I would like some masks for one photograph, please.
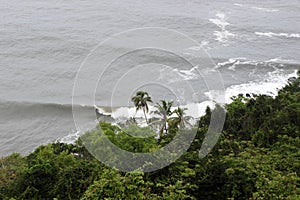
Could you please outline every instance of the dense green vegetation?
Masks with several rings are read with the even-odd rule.
[[[121,172],[107,167],[98,161],[85,149],[80,140],[73,144],[54,143],[39,147],[27,157],[16,153],[0,159],[0,199],[157,199],[300,199],[300,178],[299,174],[300,164],[300,78],[290,80],[284,88],[280,90],[276,98],[264,95],[258,95],[252,98],[240,95],[233,98],[233,102],[226,106],[227,113],[223,132],[216,146],[205,158],[200,159],[198,154],[210,120],[211,110],[207,107],[206,114],[199,120],[196,137],[187,152],[174,163],[157,171],[146,173],[137,171],[130,173]],[[185,110],[177,110],[179,118],[174,121],[170,121],[168,134],[163,135],[159,141],[152,136],[147,138],[135,138],[128,132],[138,132],[153,135],[152,131],[148,127],[142,128],[133,124],[124,130],[101,121],[96,129],[87,133],[82,137],[89,137],[93,141],[101,143],[100,139],[92,137],[101,127],[106,136],[115,144],[127,151],[136,152],[151,152],[158,149],[171,140],[178,129],[178,125],[183,126],[184,120],[182,114]]]

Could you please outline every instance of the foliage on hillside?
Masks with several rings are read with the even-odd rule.
[[[79,140],[74,144],[55,143],[41,146],[29,155],[24,157],[16,153],[0,159],[0,199],[140,199],[300,199],[300,178],[299,174],[300,164],[300,77],[289,82],[284,88],[280,90],[276,98],[264,95],[258,95],[252,98],[247,98],[241,95],[233,98],[233,102],[226,106],[227,114],[223,132],[219,141],[211,153],[201,160],[198,153],[209,124],[211,111],[208,107],[205,116],[201,117],[197,130],[197,134],[189,150],[174,163],[169,166],[154,172],[146,173],[139,172],[125,173],[107,167],[92,157]],[[118,127],[102,122],[98,125],[110,140],[119,147],[132,152],[153,152],[171,140],[175,133],[176,129],[170,129],[170,133],[157,141],[154,137],[144,138],[136,138],[126,132],[134,130],[143,133],[152,134],[150,129],[133,126],[126,131],[121,131]],[[91,141],[101,144],[101,138],[94,137],[97,129],[87,133],[83,137],[90,137]]]

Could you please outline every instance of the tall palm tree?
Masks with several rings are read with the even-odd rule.
[[[147,115],[146,117],[146,112],[148,113],[149,111],[148,102],[152,102],[152,100],[148,93],[143,91],[139,91],[135,94],[137,95],[131,98],[133,99],[131,99],[134,104],[136,108],[136,112],[141,109],[143,110],[146,122],[148,125]]]
[[[161,100],[161,104],[157,103],[155,107],[158,109],[152,113],[154,113],[157,114],[161,116],[160,124],[162,124],[160,128],[160,136],[162,136],[163,130],[165,130],[167,135],[167,131],[168,133],[167,125],[169,116],[172,115],[171,106],[172,108],[173,102],[168,102],[164,100]]]
[[[181,108],[179,107],[172,112],[175,113],[176,115],[176,117],[171,118],[176,121],[174,122],[178,125],[177,126],[179,125],[180,128],[184,128],[186,125],[186,124],[190,125],[191,124],[187,121],[191,118],[188,116],[184,116],[185,114],[185,110],[186,112],[187,108]]]

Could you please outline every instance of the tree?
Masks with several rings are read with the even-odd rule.
[[[172,114],[171,108],[173,104],[173,102],[168,102],[164,100],[161,100],[161,104],[157,103],[155,107],[159,110],[154,111],[153,113],[161,116],[160,124],[162,124],[160,128],[160,136],[162,136],[163,130],[165,130],[167,135],[168,131],[167,126],[169,116],[173,115]]]
[[[147,116],[146,115],[146,111],[148,114],[149,109],[148,104],[148,102],[151,102],[152,104],[152,100],[148,93],[143,91],[139,91],[135,94],[137,95],[131,98],[133,99],[131,99],[134,104],[136,108],[136,112],[141,109],[142,109],[145,117],[146,123],[148,124]]]
[[[189,116],[185,116],[185,110],[186,112],[187,108],[181,108],[179,107],[172,112],[176,114],[176,117],[171,118],[175,121],[175,123],[178,127],[178,124],[180,128],[183,128],[187,125],[185,124],[192,125],[187,121],[191,118]]]

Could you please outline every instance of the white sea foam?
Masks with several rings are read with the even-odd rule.
[[[275,58],[265,61],[267,63],[275,63],[290,64],[295,64],[300,63],[294,60],[289,59],[285,59],[278,57],[279,58]]]
[[[269,8],[257,7],[252,7],[250,8],[254,9],[267,12],[277,12],[280,10],[276,9]]]
[[[233,5],[241,7],[245,6],[242,4],[234,3]]]
[[[195,66],[189,70],[182,70],[174,69],[174,71],[178,73],[178,75],[182,77],[185,80],[192,80],[197,79],[199,78],[199,74],[197,70],[198,68],[198,66]]]
[[[209,20],[220,28],[224,28],[229,25],[231,24],[225,21],[225,14],[221,13],[219,13],[215,15],[219,18],[215,19],[209,19]]]
[[[263,61],[248,60],[245,58],[231,58],[226,61],[218,63],[216,66],[216,68],[227,66],[229,70],[235,70],[236,66],[241,65],[247,64],[255,66],[260,65],[264,65],[269,66],[274,68],[274,71],[270,72],[263,77],[261,81],[253,81],[246,83],[237,85],[233,85],[227,88],[225,94],[227,104],[231,101],[230,97],[240,94],[252,93],[257,94],[265,94],[273,96],[277,94],[278,89],[282,88],[287,82],[288,78],[292,77],[296,77],[297,75],[296,71],[290,74],[284,74],[283,68],[279,69],[272,64],[294,64],[298,63],[294,60],[283,59],[279,57]],[[210,97],[210,93],[206,93],[206,96]],[[256,70],[257,68],[253,69]]]
[[[245,64],[253,65],[257,65],[262,62],[260,62],[251,60],[247,60],[247,59],[243,57],[240,57],[236,58],[231,58],[227,60],[229,61],[226,61],[218,63],[217,64],[215,67],[218,68],[228,65],[229,65],[228,69],[234,71],[235,71],[237,65],[247,65]]]
[[[270,37],[270,38],[274,37],[278,37],[293,38],[300,38],[300,34],[296,33],[281,33],[265,32],[255,32],[256,35]]]
[[[221,31],[215,31],[214,34],[217,38],[215,39],[218,41],[222,43],[226,43],[228,39],[228,38],[233,37],[236,35],[232,33],[227,30],[223,30]]]
[[[73,132],[69,134],[58,140],[60,142],[70,144],[75,142],[73,141],[75,141],[80,137],[81,133],[81,131],[73,131]]]
[[[254,6],[250,7],[246,7],[248,6],[242,4],[234,3],[233,5],[240,7],[244,7],[252,9],[261,11],[266,12],[277,12],[280,10],[271,8],[260,7]]]
[[[235,63],[236,62],[236,58],[231,58],[229,59],[227,60],[229,61],[226,61],[218,63],[216,63],[218,64],[214,67],[219,68],[226,65]]]
[[[204,93],[206,97],[208,97],[210,100],[211,101],[221,105],[225,104],[225,95],[224,91],[221,91],[211,90],[209,91]]]
[[[276,96],[278,92],[278,89],[282,88],[287,82],[288,78],[293,77],[297,77],[297,71],[294,72],[290,74],[284,75],[282,74],[282,70],[279,69],[268,73],[263,81],[254,81],[247,83],[238,85],[234,85],[227,88],[225,92],[226,103],[230,103],[231,101],[230,97],[231,98],[232,96],[236,96],[239,94],[253,94],[251,93],[258,94],[264,94],[274,96]]]
[[[188,70],[173,69],[172,68],[171,72],[169,67],[162,68],[159,72],[160,74],[158,79],[161,80],[168,80],[169,83],[184,81],[199,79],[198,66],[194,66],[194,67]]]
[[[226,26],[229,26],[230,24],[230,23],[226,21],[226,15],[223,13],[217,13],[216,16],[218,18],[213,19],[209,19],[209,21],[210,21],[221,29],[220,31],[214,31],[214,36],[215,34],[216,38],[215,40],[224,44],[226,46],[229,39],[234,37],[235,35],[236,34],[229,32],[231,31],[226,30]]]
[[[226,66],[228,66],[228,70],[236,71],[235,70],[237,65],[251,65],[255,66],[260,65],[269,66],[273,66],[272,63],[278,64],[282,66],[285,64],[295,64],[299,63],[298,61],[289,59],[285,59],[280,57],[270,59],[265,61],[249,60],[247,58],[241,57],[237,57],[239,58],[230,58],[226,61],[217,63],[218,64],[214,67],[217,68],[217,69]]]
[[[197,103],[190,103],[181,107],[186,108],[187,108],[186,113],[187,116],[190,116],[194,118],[199,118],[199,117],[204,115],[207,107],[208,106],[213,109],[215,107],[215,103],[212,101],[203,101],[205,102]]]
[[[208,45],[209,43],[209,41],[205,40],[201,41],[201,44],[198,46],[193,46],[188,48],[187,50],[198,51],[202,50],[203,48],[204,47]]]
[[[139,118],[143,118],[144,116],[144,114],[142,110],[138,110],[137,112],[135,107],[122,107],[114,109],[112,113],[112,117],[116,119],[117,118],[128,118],[132,117]],[[149,105],[149,112],[153,111],[154,110],[155,110],[154,106]]]

